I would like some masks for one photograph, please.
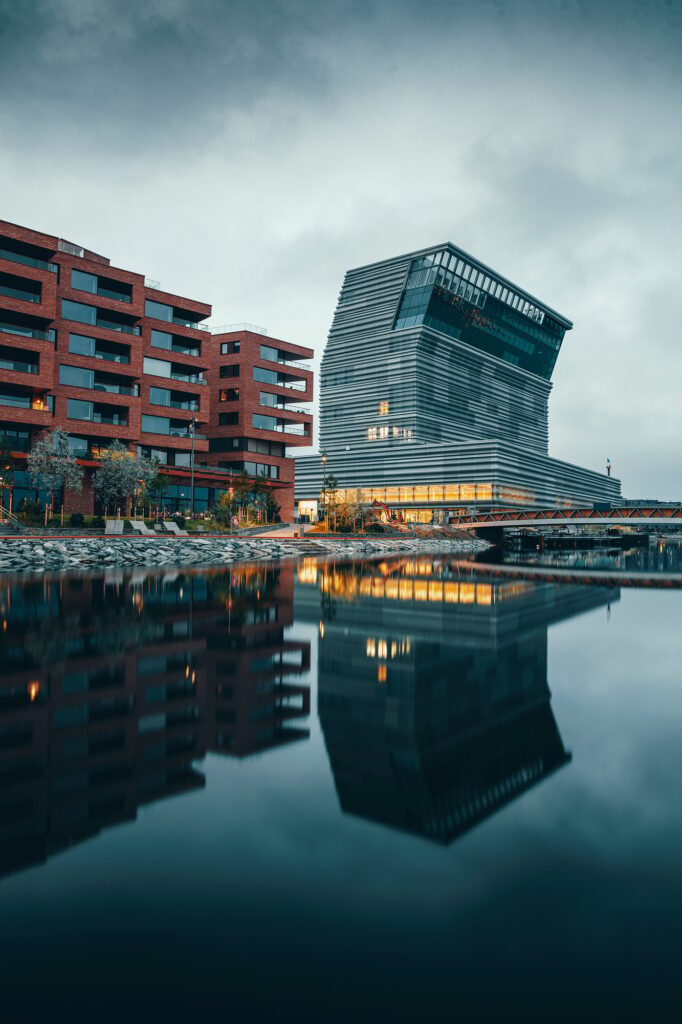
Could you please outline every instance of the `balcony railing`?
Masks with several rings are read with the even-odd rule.
[[[115,291],[98,285],[96,295],[131,304],[132,299],[130,295]]]
[[[115,394],[134,397],[139,397],[139,385],[128,386],[124,385],[95,382],[92,390]]]
[[[235,324],[212,326],[209,331],[213,334],[218,334],[235,333],[239,331],[244,331],[268,337],[269,333],[267,329],[248,323],[235,323]]]
[[[192,432],[189,427],[182,428],[178,427],[170,427],[168,432],[169,436],[184,438],[192,438]],[[206,440],[206,435],[198,433],[194,433],[194,438],[200,440]]]
[[[176,325],[191,329],[199,330],[209,332],[210,330],[207,324],[190,321],[184,318],[178,317],[173,317],[171,322]]]
[[[37,375],[39,372],[39,368],[37,364],[31,363],[0,357],[0,369],[26,373]]]
[[[0,405],[17,408],[30,409],[34,411],[47,412],[54,412],[54,396],[48,396],[45,398],[36,398],[29,396],[0,394]]]
[[[171,379],[187,383],[206,385],[207,381],[206,379],[197,375],[186,375],[175,372],[176,373],[171,372],[170,379]]]
[[[141,335],[141,328],[136,325],[130,325],[104,319],[98,316],[96,322],[97,327],[122,333],[137,335]]]
[[[41,296],[33,292],[30,292],[0,284],[0,295],[2,295],[23,301],[33,303],[41,303]]]
[[[5,322],[0,322],[0,332],[47,341],[54,342],[56,338],[56,331],[52,329],[45,330],[37,328],[26,327],[21,325],[10,324]]]
[[[130,364],[130,358],[126,355],[108,352],[96,349],[94,353],[94,358],[98,359],[126,365]]]
[[[38,269],[45,270],[55,273],[58,273],[58,265],[44,260],[28,256],[23,254],[0,248],[0,258],[1,258]]]
[[[197,401],[196,403],[187,401],[170,399],[164,400],[156,400],[152,401],[150,398],[150,404],[167,408],[171,408],[186,411],[197,412],[200,410],[200,406]]]

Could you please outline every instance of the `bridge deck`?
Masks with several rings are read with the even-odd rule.
[[[626,571],[597,569],[565,568],[503,564],[479,563],[463,561],[456,564],[463,570],[468,570],[477,574],[516,579],[540,580],[546,582],[613,587],[635,587],[657,589],[682,589],[682,573],[650,573],[639,571]]]
[[[557,509],[503,509],[454,517],[450,521],[450,525],[459,528],[508,528],[515,527],[526,528],[547,525],[561,525],[568,524],[580,527],[619,525],[656,525],[660,526],[671,524],[682,526],[682,505],[645,507],[641,506],[625,506],[609,509],[579,508]]]

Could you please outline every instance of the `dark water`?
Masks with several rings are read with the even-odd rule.
[[[0,972],[3,1019],[254,1020],[678,1020],[682,939],[682,594],[465,578],[446,561],[393,559],[386,562],[242,567],[229,572],[65,576],[0,582]]]
[[[489,549],[481,553],[478,559],[495,562],[502,561],[506,564],[519,564],[568,568],[603,569],[624,572],[645,572],[653,575],[682,573],[682,532],[672,538],[657,538],[646,545],[629,548],[609,547],[606,540],[603,547],[591,550],[558,550],[546,551]]]

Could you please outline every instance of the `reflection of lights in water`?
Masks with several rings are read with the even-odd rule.
[[[33,702],[36,700],[40,692],[40,683],[37,681],[32,681],[28,683],[27,691],[30,701]]]
[[[324,638],[325,631],[324,622],[320,621],[319,626],[319,632],[320,638]]]
[[[197,671],[193,670],[191,676],[191,681],[192,685],[195,685],[196,681],[196,672]]]
[[[185,668],[185,678],[188,678],[190,673],[190,667],[188,663]]]
[[[387,679],[387,667],[384,663],[377,666],[377,679],[378,683],[385,683]]]

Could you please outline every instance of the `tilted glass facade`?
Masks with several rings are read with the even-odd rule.
[[[412,261],[394,325],[395,330],[425,325],[546,379],[550,380],[566,328],[547,312],[516,289],[453,252],[446,249],[436,253],[419,257]]]

